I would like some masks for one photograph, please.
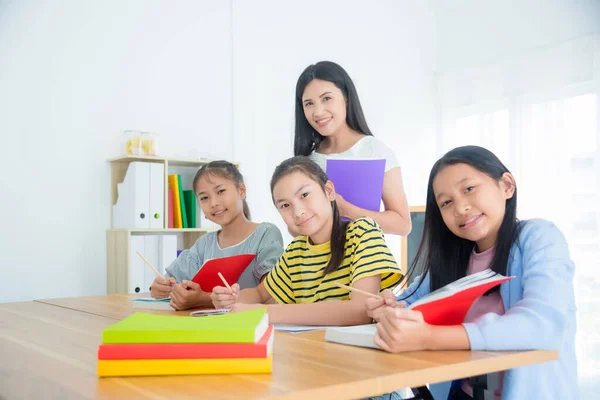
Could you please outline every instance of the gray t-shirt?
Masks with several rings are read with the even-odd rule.
[[[238,244],[222,249],[219,245],[217,239],[217,232],[210,232],[200,237],[190,249],[183,250],[179,256],[166,270],[165,277],[174,277],[179,283],[183,280],[191,280],[207,260],[242,254],[256,254],[255,258],[244,271],[238,281],[241,289],[257,286],[260,282],[261,278],[273,268],[283,253],[283,240],[280,231],[274,224],[265,222],[258,225],[250,236]]]

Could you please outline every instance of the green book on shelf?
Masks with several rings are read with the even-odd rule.
[[[194,193],[191,189],[183,191],[184,200],[189,228],[196,228],[196,201]]]
[[[186,208],[184,202],[183,191],[181,181],[181,177],[178,173],[177,176],[179,187],[179,196],[181,200],[180,202],[181,204],[181,208],[182,222],[183,228],[188,228],[188,225],[186,213]]]
[[[143,313],[135,313],[115,324],[104,329],[102,333],[102,344],[183,343],[257,343],[268,329],[268,317],[265,307],[261,308],[242,312],[200,317],[163,315]]]

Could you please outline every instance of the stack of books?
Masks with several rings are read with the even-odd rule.
[[[98,349],[98,377],[116,376],[183,375],[205,374],[272,373],[272,364],[273,326],[269,326],[266,308],[242,312],[202,317],[174,316],[140,313],[136,313],[105,329],[102,334],[102,343]]]

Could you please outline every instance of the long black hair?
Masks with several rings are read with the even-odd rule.
[[[240,185],[244,183],[243,177],[236,165],[230,162],[223,160],[218,160],[216,161],[212,161],[202,166],[197,172],[193,180],[193,189],[196,194],[196,185],[201,177],[208,174],[218,176],[233,181],[239,190]],[[243,213],[247,220],[251,221],[251,214],[245,197],[243,200]]]
[[[504,165],[490,150],[477,146],[463,146],[451,150],[435,163],[429,176],[423,234],[421,243],[407,276],[412,276],[418,269],[424,275],[429,272],[430,280],[430,290],[433,291],[461,278],[466,275],[471,253],[475,245],[472,241],[458,237],[450,231],[444,222],[433,191],[433,182],[440,171],[445,167],[461,163],[466,164],[487,175],[496,181],[500,181],[505,173],[511,173]],[[516,216],[517,200],[517,190],[515,185],[513,196],[506,200],[505,214],[498,232],[494,256],[491,262],[490,269],[498,273],[505,275],[512,245],[518,242],[518,236],[521,226]],[[423,280],[421,279],[417,288]]]
[[[301,172],[320,185],[321,189],[325,192],[325,186],[328,181],[326,174],[316,163],[305,156],[295,156],[284,161],[276,167],[271,179],[270,185],[272,194],[276,183],[282,178],[295,172]],[[330,241],[331,255],[330,260],[324,272],[324,275],[337,270],[341,265],[345,256],[346,233],[348,222],[341,219],[336,201],[334,200],[330,202],[333,212],[333,224]]]
[[[313,150],[317,150],[324,137],[317,132],[310,124],[305,117],[302,99],[305,88],[312,80],[317,79],[331,82],[340,89],[347,103],[346,110],[346,121],[351,129],[361,134],[373,136],[366,122],[356,89],[352,80],[345,70],[339,65],[330,61],[321,61],[306,68],[299,77],[296,87],[294,155],[301,155],[308,156]]]

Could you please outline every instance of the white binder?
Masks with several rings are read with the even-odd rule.
[[[169,235],[164,235],[150,234],[142,235],[132,234],[130,244],[130,258],[128,276],[127,293],[146,293],[150,292],[150,287],[157,276],[152,269],[146,265],[142,259],[137,254],[138,250],[163,276],[166,268],[176,259],[177,251],[177,236],[173,234]]]
[[[164,275],[164,270],[159,261],[159,243],[160,235],[144,235],[144,253],[142,253],[147,259],[158,271],[162,275]],[[142,292],[150,292],[150,288],[156,277],[155,272],[145,264],[143,274],[144,279],[143,281]],[[135,255],[139,258],[141,257]]]
[[[159,241],[160,243],[159,248],[159,252],[160,264],[162,268],[161,273],[165,274],[164,273],[166,269],[172,262],[176,260],[177,256],[177,235],[171,234],[173,235],[161,235]]]
[[[165,193],[164,186],[165,182],[164,169],[164,164],[152,163],[150,165],[149,190],[149,209],[150,213],[149,218],[149,227],[159,229],[164,228],[164,199]]]
[[[144,289],[145,279],[144,275],[145,273],[145,269],[151,269],[146,266],[143,260],[136,254],[138,250],[142,255],[146,256],[145,251],[145,235],[130,235],[130,241],[129,266],[127,277],[127,293],[140,293],[149,291]]]
[[[128,167],[124,181],[117,186],[118,195],[116,203],[113,207],[113,229],[135,229],[164,228],[164,165],[159,163],[131,162]]]

